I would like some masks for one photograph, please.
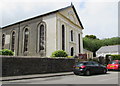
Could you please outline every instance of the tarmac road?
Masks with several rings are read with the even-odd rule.
[[[78,76],[74,75],[60,76],[49,77],[41,78],[28,79],[18,80],[8,81],[4,81],[1,83],[6,84],[118,84],[119,81],[120,83],[120,79],[119,75],[120,77],[120,72],[112,71],[111,71],[106,74],[100,74],[88,76]]]

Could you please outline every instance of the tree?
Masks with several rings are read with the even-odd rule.
[[[96,56],[96,54],[95,54],[98,49],[103,46],[113,45],[117,45],[120,44],[120,37],[116,37],[103,39],[100,40],[99,38],[99,41],[97,37],[94,37],[87,35],[83,38],[83,47],[88,50],[92,51],[94,56]],[[95,38],[96,38],[96,39],[95,40]]]
[[[98,38],[94,35],[86,35],[85,37],[92,39],[96,39]]]

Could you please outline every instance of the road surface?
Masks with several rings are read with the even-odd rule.
[[[120,83],[119,79],[120,81],[120,73],[119,75],[120,71],[119,73],[115,71],[116,72],[111,71],[106,74],[100,74],[88,76],[78,76],[74,75],[60,76],[51,77],[41,78],[28,79],[20,80],[8,81],[4,81],[1,83],[6,84],[118,84],[119,81]]]

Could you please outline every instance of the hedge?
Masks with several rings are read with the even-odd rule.
[[[112,60],[120,60],[120,54],[116,55],[106,55],[106,57],[111,56],[112,58]]]
[[[4,55],[13,56],[14,54],[14,52],[8,49],[2,49],[4,50],[0,50],[0,55]]]
[[[61,50],[56,50],[58,51],[54,51],[51,56],[52,57],[67,57],[68,55],[65,51]]]

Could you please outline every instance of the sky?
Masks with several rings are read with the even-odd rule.
[[[28,19],[42,14],[46,13],[62,8],[69,6],[71,3],[72,2],[82,23],[84,28],[83,33],[83,37],[86,35],[96,35],[98,39],[99,38],[102,39],[106,38],[117,37],[118,35],[118,1],[120,0],[1,0],[0,3],[0,27],[6,26],[22,20]]]

